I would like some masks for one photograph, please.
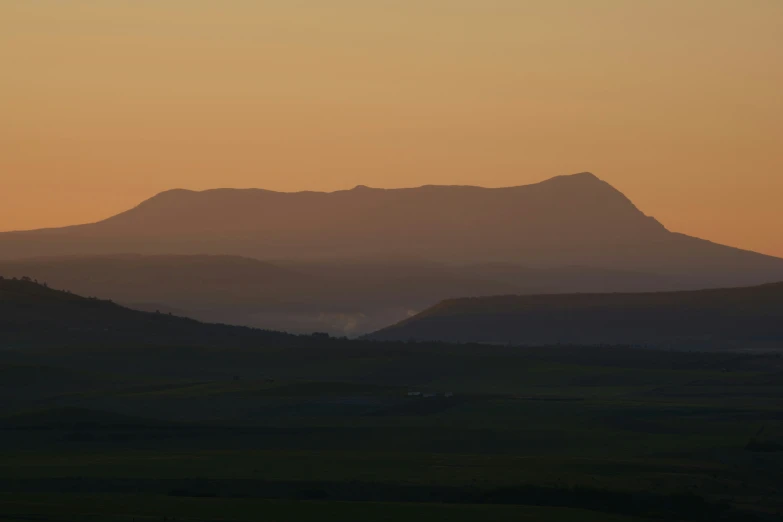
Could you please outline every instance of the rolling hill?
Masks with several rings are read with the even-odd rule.
[[[234,256],[147,256],[129,254],[123,255],[54,257],[12,261],[0,261],[0,274],[9,277],[32,277],[58,288],[67,288],[75,293],[115,300],[128,305],[157,306],[192,312],[230,306],[236,307],[247,305],[284,307],[289,296],[294,300],[319,286],[319,282],[303,273],[253,259]]]
[[[365,333],[393,323],[444,298],[505,293],[520,290],[516,284],[481,278],[479,274],[464,274],[438,263],[400,262],[392,264],[365,262],[341,263],[286,263],[274,264],[237,256],[174,255],[169,256],[110,255],[43,258],[0,262],[0,275],[7,277],[30,277],[58,288],[67,288],[78,294],[110,299],[134,309],[168,312],[209,322],[219,322],[301,333],[325,331],[338,335]]]
[[[160,313],[150,313],[128,309],[109,301],[79,296],[66,291],[55,290],[31,280],[0,278],[0,348],[15,348],[29,345],[89,343],[133,343],[153,345],[242,346],[283,345],[294,341],[296,337],[287,334],[226,325],[202,323],[194,320]]]
[[[0,234],[0,257],[7,259],[48,256],[132,253],[147,254],[217,254],[297,261],[318,260],[378,260],[389,262],[402,258],[461,265],[504,263],[542,269],[577,266],[645,273],[686,280],[688,284],[703,287],[759,284],[783,278],[783,260],[670,232],[654,219],[641,213],[626,196],[590,173],[557,177],[537,184],[496,189],[466,186],[431,186],[392,190],[363,187],[329,193],[310,192],[284,193],[254,189],[243,190],[221,189],[199,192],[176,190],[161,193],[132,209],[97,223],[54,229]]]
[[[325,331],[340,336],[365,334],[395,323],[444,299],[510,294],[635,291],[691,288],[686,280],[652,274],[585,267],[567,267],[539,269],[510,264],[453,265],[415,260],[373,261],[282,261],[271,263],[238,256],[178,255],[130,255],[74,256],[0,261],[0,275],[7,277],[30,277],[58,288],[66,288],[78,294],[112,300],[134,309],[170,313],[209,322],[226,323],[299,333]]]
[[[504,296],[447,300],[409,319],[368,336],[376,340],[403,340],[495,343],[529,345],[563,344],[622,345],[685,349],[783,350],[783,282],[753,287],[694,291],[627,294],[591,294]]]

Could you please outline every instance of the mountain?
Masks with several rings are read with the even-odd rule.
[[[0,258],[9,259],[44,256],[133,253],[146,254],[220,254],[295,261],[322,260],[378,260],[392,262],[401,258],[462,265],[507,263],[542,269],[577,266],[645,273],[684,279],[693,286],[746,285],[783,279],[783,260],[716,244],[668,231],[656,220],[643,214],[621,193],[590,173],[557,177],[537,184],[497,189],[466,186],[424,186],[419,188],[386,190],[363,187],[329,193],[310,192],[282,193],[256,189],[246,190],[217,189],[200,192],[176,190],[161,193],[126,212],[97,223],[63,228],[0,234]]]
[[[202,323],[194,320],[158,313],[149,313],[127,309],[110,301],[82,297],[66,291],[55,290],[31,280],[0,278],[0,348],[13,348],[23,346],[45,344],[68,344],[138,343],[152,345],[198,346],[283,346],[296,342],[297,337],[281,333],[224,325]]]
[[[368,336],[376,340],[404,340],[493,343],[535,345],[553,344],[628,345],[685,349],[766,349],[783,350],[783,282],[752,287],[678,292],[509,296],[447,300],[413,317]]]

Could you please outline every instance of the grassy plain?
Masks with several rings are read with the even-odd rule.
[[[335,342],[331,348],[278,350],[132,349],[64,348],[58,351],[1,352],[0,374],[0,520],[178,520],[191,521],[308,520],[779,520],[783,501],[783,413],[783,361],[775,354],[684,353],[584,347],[526,348]],[[437,397],[409,397],[409,392],[438,393]],[[752,449],[751,441],[766,443],[765,450]]]

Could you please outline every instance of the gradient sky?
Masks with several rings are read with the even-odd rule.
[[[670,229],[783,257],[783,2],[779,0],[109,0],[0,0],[0,231],[91,222],[126,209],[160,191],[172,188],[258,187],[279,190],[333,190],[357,186],[398,187],[430,184],[521,185],[556,175],[590,170],[625,193],[646,213],[655,216]]]

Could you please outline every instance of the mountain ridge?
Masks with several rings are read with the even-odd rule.
[[[58,290],[28,278],[10,278],[0,277],[0,348],[12,348],[24,346],[45,344],[64,345],[86,343],[139,343],[143,345],[212,346],[253,345],[257,343],[276,343],[284,345],[295,341],[297,337],[280,332],[219,324],[212,324],[177,316],[129,309],[109,300],[81,296],[68,291]]]
[[[316,197],[338,197],[359,192],[382,194],[402,194],[420,192],[428,193],[454,191],[468,191],[480,193],[505,192],[513,192],[523,190],[545,189],[550,187],[585,188],[594,187],[621,199],[632,209],[656,223],[659,227],[665,230],[665,227],[652,217],[644,214],[621,192],[608,183],[588,171],[575,174],[557,176],[535,183],[502,187],[485,187],[474,185],[444,185],[428,184],[415,187],[393,188],[381,188],[358,185],[351,189],[343,189],[332,191],[297,191],[293,192],[277,191],[260,188],[218,188],[199,190],[175,188],[162,191],[148,198],[131,208],[95,222],[29,230],[14,230],[0,233],[0,235],[9,234],[21,235],[39,232],[68,231],[75,229],[89,229],[106,224],[110,224],[162,203],[183,203],[182,198],[203,198],[209,196],[265,196],[290,198],[299,196]]]
[[[56,229],[0,233],[0,260],[59,255],[100,255],[131,252],[149,255],[193,254],[224,254],[262,259],[331,259],[338,260],[411,258],[455,264],[509,262],[540,268],[578,265],[604,269],[627,270],[689,278],[699,285],[744,285],[768,282],[783,276],[783,259],[714,243],[669,231],[656,219],[643,213],[625,194],[589,172],[555,177],[538,183],[498,188],[452,185],[427,185],[415,188],[379,189],[363,186],[332,192],[278,192],[261,189],[212,189],[204,191],[177,189],[162,192],[126,211],[96,223]]]
[[[783,281],[750,287],[639,293],[594,293],[515,295],[450,299],[445,300],[414,316],[367,336],[368,339],[385,341],[402,340],[532,345],[572,344],[589,345],[622,345],[685,349],[783,350]]]

